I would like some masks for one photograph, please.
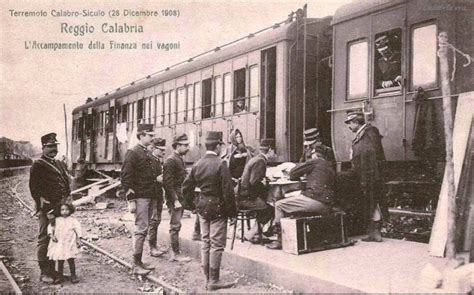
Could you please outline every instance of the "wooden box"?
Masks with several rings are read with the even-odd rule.
[[[285,252],[297,255],[307,253],[348,246],[350,243],[347,238],[346,229],[344,225],[344,212],[338,212],[333,214],[307,217],[285,218],[281,218],[282,238],[282,247]]]

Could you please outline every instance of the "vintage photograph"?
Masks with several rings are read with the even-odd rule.
[[[474,49],[473,34],[474,2],[470,0],[339,0],[159,1],[22,1],[2,0],[0,24],[0,200],[0,293],[144,293],[167,294],[204,293],[276,293],[280,294],[359,293],[443,293],[474,294]]]

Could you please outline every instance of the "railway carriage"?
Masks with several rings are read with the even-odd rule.
[[[254,34],[217,48],[213,51],[127,85],[74,109],[73,116],[72,160],[74,164],[81,158],[92,164],[90,168],[107,171],[119,170],[126,151],[135,141],[135,131],[138,123],[153,123],[158,136],[165,138],[169,144],[175,134],[186,132],[191,140],[190,151],[184,160],[189,163],[198,160],[204,153],[204,138],[206,131],[222,131],[228,141],[230,132],[236,128],[240,129],[247,144],[258,147],[260,137],[274,138],[276,142],[276,162],[297,161],[302,152],[302,132],[305,127],[318,127],[322,130],[325,143],[330,145],[330,114],[326,112],[330,107],[330,91],[331,71],[328,58],[331,54],[331,17],[316,19],[306,18],[306,9],[290,15],[287,20]],[[170,143],[167,152],[171,151]]]
[[[362,110],[384,136],[383,144],[387,160],[393,163],[408,163],[420,159],[412,152],[415,133],[416,97],[422,93],[428,98],[432,98],[435,107],[436,121],[432,127],[438,131],[440,150],[444,150],[444,134],[441,92],[441,82],[439,77],[438,46],[437,37],[441,31],[447,32],[450,43],[460,50],[472,55],[472,39],[473,33],[472,12],[473,8],[472,1],[394,0],[378,0],[374,1],[357,1],[340,7],[336,12],[332,21],[333,33],[333,65],[332,120],[332,141],[339,167],[349,160],[350,149],[353,136],[344,123],[347,110]],[[390,87],[381,87],[378,61],[381,57],[376,44],[383,36],[387,37],[393,51],[399,52],[400,74],[400,82]],[[462,67],[466,60],[461,57],[450,61],[451,66],[457,68],[450,86],[454,95],[453,104],[456,95],[473,90],[472,66]],[[439,157],[440,161],[444,161],[444,157]]]

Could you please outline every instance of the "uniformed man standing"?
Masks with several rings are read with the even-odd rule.
[[[152,124],[139,124],[137,128],[137,136],[139,143],[134,147],[126,152],[122,167],[121,176],[121,180],[124,191],[129,204],[129,209],[131,213],[135,213],[135,229],[133,239],[134,254],[133,255],[134,273],[140,275],[145,275],[155,268],[147,265],[142,262],[142,256],[144,243],[149,229],[149,222],[153,212],[152,202],[156,197],[156,177],[153,168],[153,161],[151,153],[147,150],[147,146],[150,145],[154,135]]]
[[[61,162],[54,159],[58,152],[57,146],[59,143],[56,139],[56,133],[50,133],[41,137],[42,149],[42,156],[34,162],[31,168],[30,173],[29,187],[33,198],[35,202],[37,216],[39,217],[39,230],[37,250],[37,256],[41,272],[40,281],[47,283],[52,283],[58,279],[54,269],[54,261],[48,259],[47,254],[48,245],[50,240],[47,234],[48,219],[48,215],[53,216],[59,215],[61,201],[69,196],[70,192],[70,180],[66,168]]]
[[[365,122],[364,114],[361,112],[350,112],[344,122],[347,124],[349,129],[356,135],[352,142],[351,157],[352,169],[349,173],[359,182],[363,197],[362,203],[364,204],[364,218],[369,224],[367,231],[368,237],[361,240],[369,242],[381,242],[382,240],[380,229],[382,221],[382,213],[386,211],[383,205],[385,204],[382,183],[382,164],[385,160],[384,152],[381,140],[382,138],[378,129],[370,124]]]
[[[220,151],[223,145],[222,136],[222,132],[211,131],[207,133],[205,144],[207,152],[193,167],[183,184],[183,192],[187,204],[196,204],[196,208],[199,215],[202,241],[201,260],[203,270],[206,280],[206,289],[213,290],[232,287],[235,283],[224,283],[219,281],[222,255],[226,245],[227,227],[227,218],[231,218],[235,223],[236,207],[233,186],[231,175],[225,161],[219,158]],[[197,202],[193,202],[195,186],[201,189]]]
[[[163,167],[163,184],[165,191],[165,196],[170,215],[170,238],[172,251],[170,261],[189,262],[191,259],[180,254],[179,239],[179,232],[181,228],[181,219],[184,211],[183,206],[182,185],[187,173],[183,157],[186,155],[189,150],[189,141],[186,134],[179,135],[176,135],[173,139],[172,147],[174,151],[165,161]]]
[[[163,205],[163,185],[162,187],[163,179],[163,170],[162,165],[164,160],[163,157],[165,153],[166,145],[166,140],[161,138],[154,138],[149,148],[152,154],[152,162],[154,174],[153,176],[155,179],[156,192],[155,196],[151,200],[150,206],[152,211],[150,219],[149,230],[149,237],[150,255],[154,257],[158,257],[164,254],[165,251],[158,250],[157,245],[157,237],[158,227],[161,222],[161,218]]]

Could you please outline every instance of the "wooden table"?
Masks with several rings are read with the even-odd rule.
[[[294,181],[287,179],[280,179],[276,181],[269,182],[269,190],[267,196],[267,203],[273,205],[277,201],[284,198],[285,194],[293,191],[305,189],[306,181]]]

